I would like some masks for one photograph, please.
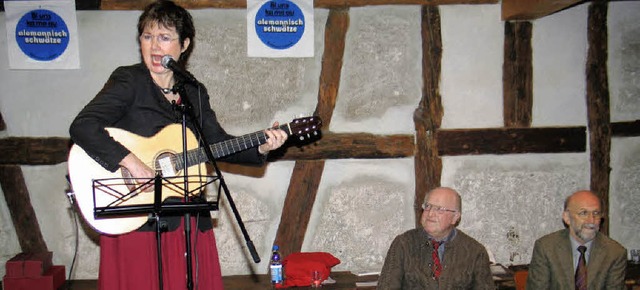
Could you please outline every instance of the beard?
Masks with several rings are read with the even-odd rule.
[[[582,227],[576,227],[578,226],[574,225],[574,233],[581,239],[586,243],[594,239],[596,235],[599,230],[599,225],[596,224],[584,223],[580,226]]]

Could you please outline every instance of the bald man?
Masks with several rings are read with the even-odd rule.
[[[422,228],[410,230],[396,237],[389,248],[378,282],[377,290],[401,289],[405,290],[454,289],[495,289],[495,284],[492,279],[489,257],[484,246],[460,230],[456,228],[461,216],[461,197],[454,189],[442,187],[433,190],[426,194],[422,207],[423,211],[421,218]]]
[[[624,280],[626,268],[626,249],[617,242],[599,232],[601,220],[603,215],[602,203],[599,197],[591,191],[582,190],[571,194],[565,201],[562,218],[568,228],[544,236],[535,242],[526,286],[527,290],[548,289],[624,289]],[[577,269],[581,259],[581,246],[585,247],[583,251],[586,267],[586,285],[582,286],[583,282],[577,283],[576,280],[583,280],[577,278]]]

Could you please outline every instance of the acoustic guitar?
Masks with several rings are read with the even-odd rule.
[[[114,172],[106,170],[77,145],[73,145],[69,152],[68,167],[71,183],[79,209],[89,225],[99,232],[106,234],[123,234],[135,230],[148,221],[148,214],[128,214],[96,217],[100,211],[107,209],[124,209],[144,205],[154,205],[155,193],[153,189],[155,178],[142,183],[136,183],[126,170],[121,168]],[[193,133],[187,130],[187,143],[186,162],[184,159],[182,137],[182,126],[178,124],[171,124],[152,137],[143,137],[118,128],[106,128],[109,134],[162,176],[162,200],[172,196],[185,197],[185,182],[190,192],[199,191],[204,184],[202,175],[206,175],[206,168],[204,164],[208,159]],[[209,146],[215,159],[227,156],[266,143],[267,135],[263,130],[213,144]],[[317,133],[322,123],[319,117],[314,116],[296,119],[278,127],[290,135],[295,135],[302,139]],[[187,179],[183,173],[187,168]]]

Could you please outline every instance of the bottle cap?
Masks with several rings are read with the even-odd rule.
[[[274,252],[275,250],[279,250],[279,246],[275,245],[273,247]]]

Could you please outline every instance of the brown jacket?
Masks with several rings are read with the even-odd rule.
[[[495,289],[490,269],[490,263],[487,252],[484,246],[458,229],[456,234],[451,241],[445,243],[445,248],[443,262],[443,271],[438,281],[432,278],[433,274],[431,269],[432,261],[432,248],[429,242],[428,237],[423,228],[408,231],[396,237],[389,248],[378,282],[377,290],[384,290],[398,289],[407,290],[419,290],[438,289],[442,290],[453,289]]]
[[[535,242],[532,258],[529,268],[527,284],[527,290],[534,290],[574,289],[574,269],[571,245],[568,228],[546,235]],[[627,255],[625,248],[615,241],[598,232],[593,242],[587,266],[587,286],[589,290],[612,289],[625,289],[624,282]]]

